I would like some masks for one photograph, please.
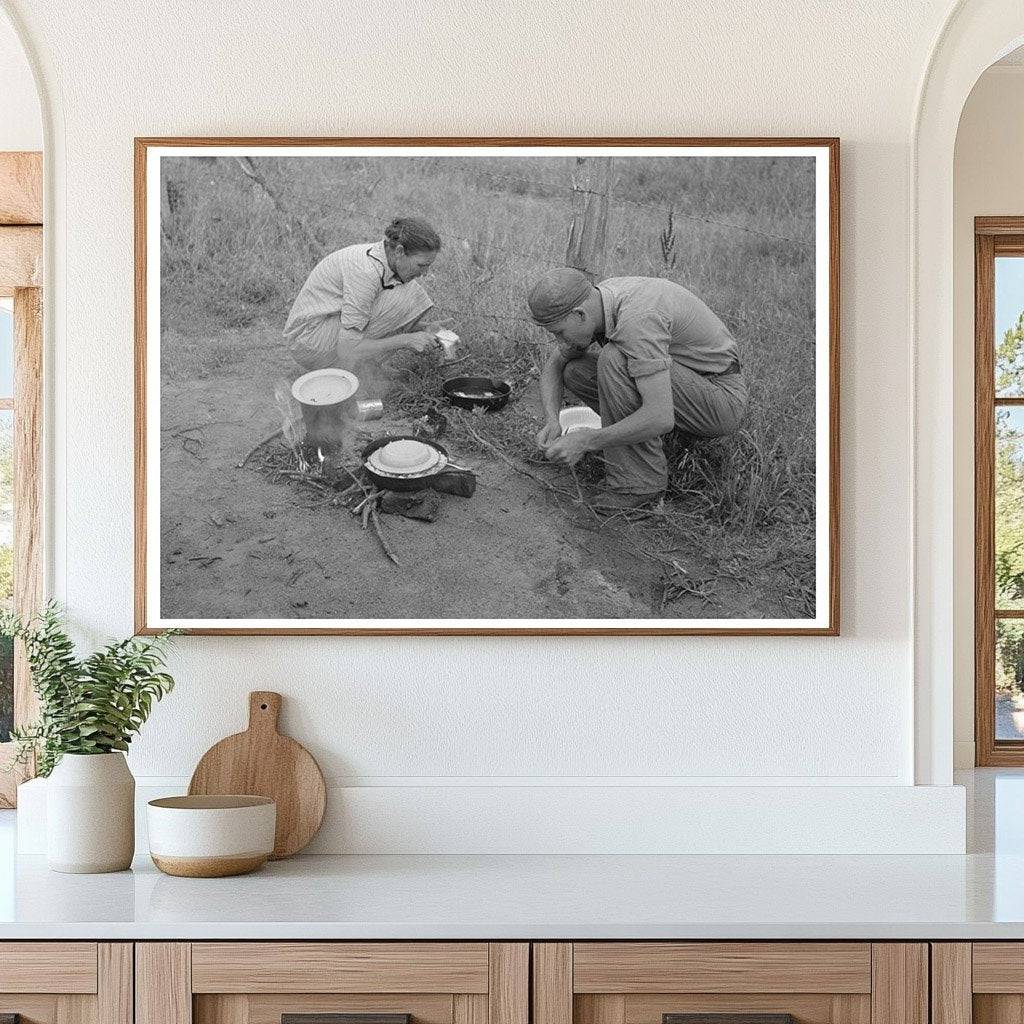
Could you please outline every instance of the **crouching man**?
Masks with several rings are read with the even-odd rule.
[[[610,278],[595,285],[579,270],[559,268],[546,272],[531,288],[527,299],[534,321],[556,337],[558,345],[541,371],[541,398],[546,421],[536,440],[550,460],[571,466],[589,451],[603,451],[607,488],[593,500],[594,506],[612,510],[644,507],[660,501],[669,478],[661,436],[676,427],[695,436],[714,437],[736,432],[747,409],[748,389],[740,366],[736,342],[722,321],[695,295],[678,284],[659,278],[633,277]],[[601,415],[601,429],[579,430],[562,437],[558,417],[562,402],[564,388]]]

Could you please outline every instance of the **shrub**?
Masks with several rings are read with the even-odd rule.
[[[11,730],[17,749],[17,760],[23,764],[32,753],[36,754],[38,775],[49,776],[64,754],[97,754],[127,750],[132,737],[149,717],[153,704],[174,688],[172,676],[162,671],[167,643],[175,631],[144,639],[135,637],[111,643],[84,658],[77,657],[72,641],[63,627],[57,606],[51,602],[39,616],[24,623],[12,611],[0,614],[0,635],[24,641],[33,687],[40,700],[40,719],[28,728]]]

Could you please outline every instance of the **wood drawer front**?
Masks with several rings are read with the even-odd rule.
[[[869,994],[872,988],[871,949],[870,943],[575,943],[573,949],[573,992],[578,993],[753,993],[838,993]]]
[[[1011,994],[1024,992],[1024,942],[993,942],[991,943],[974,943],[972,950],[972,989],[976,993]]]
[[[0,942],[0,993],[48,993],[95,994],[98,989],[98,948],[96,942]]]
[[[191,980],[193,993],[487,993],[489,989],[489,960],[487,943],[303,943],[227,943],[193,943],[191,954]]]

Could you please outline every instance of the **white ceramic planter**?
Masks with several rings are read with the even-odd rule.
[[[53,871],[72,873],[101,873],[129,869],[134,853],[134,803],[135,781],[121,752],[92,755],[65,754],[47,780],[47,863]]]

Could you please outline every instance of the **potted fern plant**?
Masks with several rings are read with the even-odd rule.
[[[40,715],[34,724],[11,732],[22,764],[34,756],[37,774],[47,778],[47,859],[51,870],[78,873],[107,872],[128,869],[134,854],[134,779],[123,756],[133,736],[148,718],[154,703],[173,689],[173,678],[163,670],[168,642],[174,630],[151,638],[134,637],[111,643],[80,659],[55,603],[49,603],[41,614],[24,623],[13,612],[0,613],[0,634],[23,641]]]

